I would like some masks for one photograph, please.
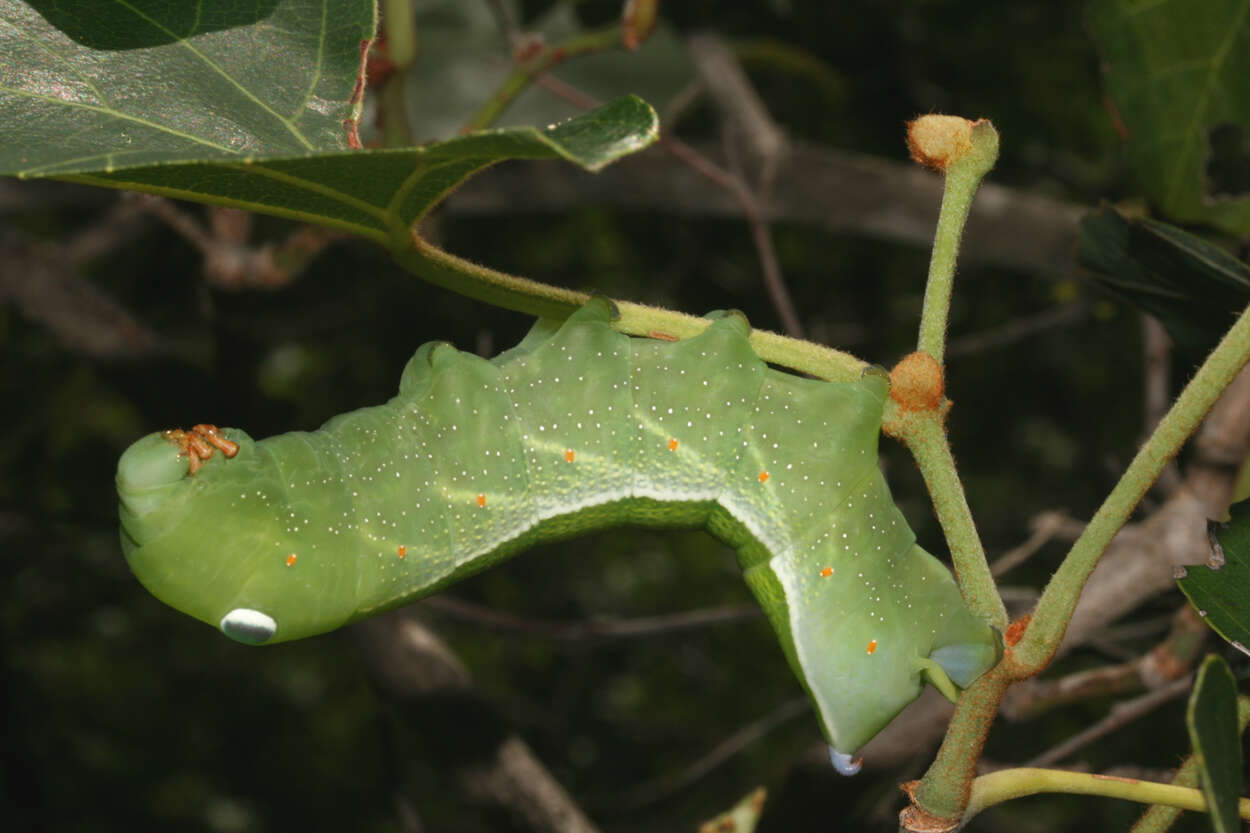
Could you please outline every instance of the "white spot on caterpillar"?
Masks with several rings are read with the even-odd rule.
[[[863,761],[862,758],[855,758],[853,754],[840,752],[830,746],[829,751],[832,764],[837,772],[844,776],[852,776],[856,774],[861,770]]]
[[[269,640],[276,632],[276,623],[274,619],[260,611],[244,608],[237,608],[224,615],[219,625],[221,631],[229,637],[244,644],[259,645]]]

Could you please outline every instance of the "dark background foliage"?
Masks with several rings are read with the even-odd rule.
[[[227,291],[204,282],[201,254],[161,222],[143,221],[86,270],[88,282],[163,340],[139,359],[86,355],[15,304],[0,305],[0,674],[0,732],[5,782],[0,817],[10,830],[400,830],[393,797],[403,792],[431,831],[514,830],[514,821],[466,803],[447,780],[446,759],[509,726],[525,739],[593,818],[611,831],[687,831],[761,783],[771,790],[762,830],[888,828],[899,803],[895,783],[920,774],[924,757],[904,769],[839,780],[820,755],[816,722],[803,711],[693,783],[669,792],[646,785],[679,775],[732,733],[772,714],[801,693],[762,619],[633,640],[566,640],[491,628],[418,604],[413,612],[448,641],[471,670],[481,701],[472,708],[432,705],[429,717],[396,715],[374,695],[348,633],[263,650],[241,647],[155,601],[130,577],[118,547],[113,470],[121,450],[144,432],[203,421],[245,426],[255,436],[316,426],[331,415],[390,397],[406,360],[420,343],[439,338],[491,354],[516,342],[530,325],[526,318],[435,289],[396,269],[377,248],[344,239],[327,248],[286,287]],[[1083,205],[1131,195],[1111,117],[1103,105],[1098,56],[1079,2],[699,2],[663,7],[668,38],[711,29],[733,44],[773,117],[793,138],[900,161],[903,120],[931,110],[992,118],[1004,138],[994,182]],[[952,314],[953,342],[1064,305],[1081,312],[1020,341],[954,355],[950,363],[951,432],[972,507],[992,556],[1019,543],[1036,513],[1057,507],[1087,518],[1128,461],[1142,431],[1140,318],[1131,308],[1098,294],[1062,264],[1051,275],[973,263],[961,267]],[[742,221],[580,205],[561,213],[533,214],[524,203],[493,214],[447,211],[434,218],[440,244],[467,258],[548,282],[697,312],[738,307],[759,327],[779,327],[760,279],[756,254]],[[730,552],[704,534],[623,530],[543,548],[453,588],[454,596],[524,617],[571,622],[604,617],[632,617],[750,601]],[[913,347],[927,261],[926,249],[783,222],[773,228],[783,274],[813,336],[887,366]],[[4,183],[1,269],[15,278],[115,212],[120,195],[63,185]],[[1103,829],[1130,821],[1136,810],[1110,801],[1050,797],[1012,804],[977,821],[979,830]],[[1162,771],[1187,751],[1180,702],[1084,753],[1095,769],[1128,762]],[[1003,762],[1026,760],[1106,712],[1111,701],[1097,700],[1052,713],[1040,722],[996,727],[986,754]],[[882,441],[894,493],[926,548],[945,551],[917,474],[901,448]],[[1136,614],[1144,635],[1120,639],[1119,651],[1141,651],[1158,636],[1179,599],[1167,598]],[[717,113],[700,103],[677,126],[683,140],[716,144]],[[1010,577],[1013,584],[1041,586],[1062,551],[1055,545]],[[571,11],[588,26],[616,18],[618,2],[579,2]],[[253,240],[279,239],[292,225],[258,219]],[[1054,674],[1103,661],[1093,650],[1070,654]],[[679,89],[689,70],[661,63],[648,69]],[[764,47],[773,43],[810,59],[801,73]],[[522,22],[553,12],[551,2],[524,2]]]

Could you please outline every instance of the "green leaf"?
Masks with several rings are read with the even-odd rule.
[[[1242,135],[1250,123],[1250,0],[1098,0],[1091,6],[1091,22],[1106,58],[1106,87],[1126,132],[1125,148],[1131,165],[1147,192],[1165,213],[1182,220],[1208,222],[1235,233],[1250,233],[1250,191],[1239,190],[1237,172],[1245,166],[1227,154],[1246,156],[1245,145],[1229,148],[1220,131]],[[1214,138],[1218,156],[1210,158]]]
[[[341,152],[300,157],[158,165],[61,177],[73,181],[229,206],[335,227],[390,245],[405,245],[410,226],[469,175],[500,160],[518,158],[562,158],[592,171],[653,142],[658,134],[658,118],[648,104],[634,97],[624,97],[570,121],[543,129],[525,127],[490,130],[418,148]]]
[[[1092,277],[1099,286],[1152,314],[1164,324],[1179,349],[1195,362],[1206,356],[1250,301],[1250,268],[1219,247],[1171,225],[1147,219],[1127,220],[1109,205],[1085,215],[1080,222],[1077,260],[1092,273]]]
[[[1239,833],[1238,799],[1241,786],[1242,757],[1237,712],[1237,692],[1235,679],[1228,664],[1217,655],[1209,655],[1199,669],[1189,701],[1186,720],[1212,827],[1218,833]]]
[[[179,0],[0,0],[0,171],[29,177],[114,170],[171,162],[291,155],[348,148],[344,121],[352,117],[353,95],[361,65],[362,43],[372,40],[376,22],[373,0],[257,0],[251,3],[192,3]]]
[[[1216,632],[1242,652],[1250,654],[1250,571],[1250,501],[1243,501],[1230,507],[1230,521],[1225,524],[1209,521],[1208,534],[1211,545],[1211,553],[1206,566],[1189,567],[1178,581],[1179,587],[1199,613]]]
[[[629,95],[560,124],[484,131],[421,147],[348,151],[345,123],[358,119],[361,57],[376,24],[373,0],[258,0],[250,4],[193,4],[170,0],[0,0],[0,171],[26,178],[49,177],[231,207],[334,227],[384,244],[410,269],[433,282],[482,299],[542,315],[565,314],[576,301],[573,295],[482,270],[439,251],[412,235],[413,225],[466,177],[497,161],[513,158],[561,158],[592,171],[656,141],[659,120],[648,103]]]
[[[388,244],[406,243],[409,226],[468,175],[507,158],[562,158],[593,171],[656,140],[659,122],[652,108],[637,97],[624,97],[577,118],[543,129],[527,127],[488,131],[417,148],[348,151],[342,121],[349,116],[362,43],[373,35],[374,7],[370,0],[263,0],[244,13],[239,5],[200,16],[197,5],[169,0],[80,3],[0,1],[0,172],[25,177],[50,177],[234,207],[335,227]]]

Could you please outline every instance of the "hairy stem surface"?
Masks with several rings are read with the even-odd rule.
[[[1104,551],[1163,469],[1197,427],[1224,389],[1250,358],[1250,311],[1248,307],[1193,377],[1130,464],[1122,477],[1092,519],[1046,587],[1023,637],[1013,652],[1020,678],[1035,674],[1048,663],[1061,641],[1082,589]]]

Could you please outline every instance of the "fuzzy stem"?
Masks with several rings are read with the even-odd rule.
[[[972,149],[962,157],[950,163],[945,172],[943,197],[932,251],[921,320],[917,349],[929,353],[942,364],[959,243],[975,193],[982,179],[996,161],[998,152],[998,134],[988,120],[974,124],[972,131]]]
[[[963,599],[970,609],[985,621],[1001,631],[1006,628],[1008,620],[1004,604],[998,592],[959,477],[940,414],[934,410],[906,411],[896,407],[892,399],[887,408],[885,427],[887,433],[902,440],[913,455],[921,472],[948,545]]]
[[[1021,678],[1035,674],[1047,664],[1060,643],[1084,584],[1112,539],[1162,470],[1194,431],[1224,389],[1250,357],[1250,308],[1247,308],[1199,369],[1137,454],[1051,579],[1037,605],[1025,634],[1013,652],[1018,674]]]
[[[936,360],[940,381],[948,317],[960,238],[978,185],[996,161],[999,147],[998,133],[988,121],[971,122],[953,117],[923,117],[909,125],[908,143],[915,159],[944,170],[944,192],[931,258],[917,348]],[[996,628],[1003,629],[1007,623],[1006,609],[997,591],[956,468],[944,427],[944,405],[915,410],[895,407],[892,401],[886,412],[884,432],[901,439],[911,451],[923,475],[950,550],[961,592],[968,607]],[[953,128],[953,134],[961,137],[957,142],[933,142],[924,125],[936,121]]]
[[[400,266],[431,283],[494,305],[540,317],[563,319],[587,301],[588,294],[545,284],[490,269],[452,255],[430,244],[416,234],[411,234],[411,245],[393,253]],[[764,361],[832,381],[858,380],[868,364],[848,353],[763,330],[753,330],[749,337],[752,348]],[[615,301],[621,317],[612,323],[615,329],[629,334],[646,336],[659,334],[680,338],[689,338],[703,331],[710,322],[706,319],[660,308],[623,301]]]
[[[1042,793],[1060,793],[1094,795],[1124,799],[1144,803],[1169,806],[1191,811],[1206,812],[1206,800],[1201,790],[1191,788],[1134,779],[1068,771],[1033,768],[1017,768],[1003,770],[979,777],[973,783],[972,792],[964,818],[965,822],[987,807],[1015,798]],[[1250,820],[1250,799],[1241,798],[1239,802],[1239,814],[1242,819]]]
[[[974,681],[961,695],[937,756],[913,793],[913,806],[932,816],[947,819],[960,819],[969,800],[980,754],[1004,692],[1013,679],[999,665]]]

